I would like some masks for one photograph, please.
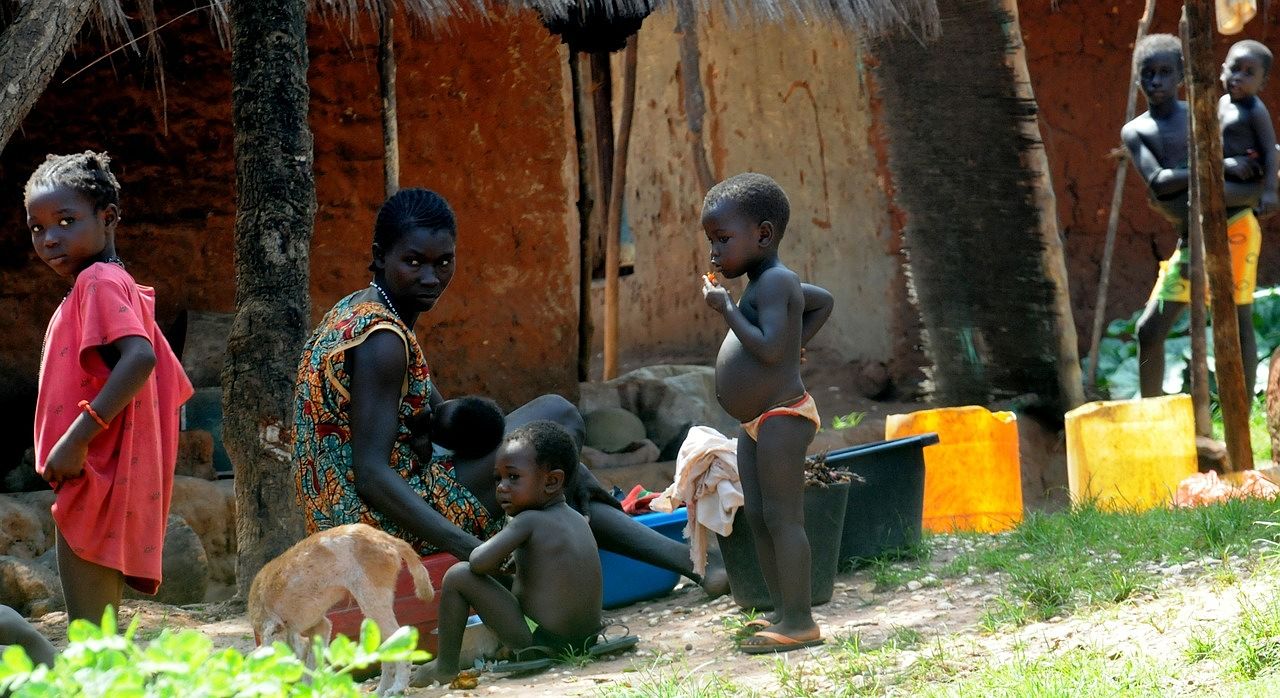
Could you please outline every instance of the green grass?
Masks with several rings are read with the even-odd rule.
[[[1150,592],[1160,577],[1146,568],[1152,563],[1177,564],[1208,557],[1223,559],[1246,553],[1259,540],[1280,541],[1280,528],[1264,523],[1277,520],[1280,504],[1272,500],[1231,500],[1195,509],[1156,509],[1143,512],[1108,512],[1086,502],[1065,513],[1051,514],[1030,513],[1017,529],[996,539],[989,538],[974,551],[963,553],[939,572],[943,576],[960,576],[973,567],[978,574],[995,572],[1008,575],[1003,594],[986,608],[981,623],[987,630],[1065,615],[1079,608],[1123,602]],[[1232,576],[1229,567],[1222,574]]]
[[[1250,441],[1255,464],[1273,460],[1272,446],[1266,423],[1266,410],[1263,398],[1255,396],[1250,412],[1249,425]],[[1224,427],[1219,404],[1215,401],[1211,404],[1212,434],[1214,438],[1220,441],[1224,440]]]
[[[978,698],[1029,697],[1119,696],[1133,697],[1166,695],[1163,686],[1167,673],[1158,663],[1145,658],[1112,658],[1099,650],[1077,648],[1034,658],[1019,657],[1007,662],[983,665],[952,682],[939,685],[914,685],[908,694],[917,696]]]

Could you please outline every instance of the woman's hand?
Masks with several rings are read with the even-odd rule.
[[[702,289],[705,300],[710,307],[720,313],[723,314],[735,307],[731,296],[728,290],[704,275]]]

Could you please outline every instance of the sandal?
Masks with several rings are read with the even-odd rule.
[[[782,634],[766,630],[762,630],[747,638],[739,645],[739,649],[743,652],[750,655],[785,652],[804,648],[818,646],[825,643],[824,638],[820,637],[810,640],[798,640]]]

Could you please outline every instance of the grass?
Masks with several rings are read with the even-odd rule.
[[[914,686],[911,695],[932,697],[1001,698],[1007,696],[1121,696],[1132,697],[1165,695],[1164,684],[1167,674],[1158,663],[1145,658],[1111,657],[1099,650],[1078,648],[1034,658],[1016,657],[1011,661],[983,665],[952,682],[940,685]]]
[[[1266,425],[1266,411],[1264,399],[1260,397],[1255,396],[1250,412],[1249,423],[1250,440],[1255,464],[1273,460],[1272,447],[1269,432]],[[1224,427],[1219,404],[1215,400],[1211,405],[1212,437],[1220,441],[1224,440]]]
[[[1235,500],[1189,510],[1157,509],[1141,512],[1109,512],[1086,502],[1065,513],[1048,515],[1033,512],[1012,532],[978,546],[975,551],[963,553],[940,571],[942,576],[958,576],[969,572],[1006,574],[1004,594],[993,601],[984,612],[982,624],[987,630],[1065,615],[1079,608],[1120,603],[1151,592],[1160,576],[1153,568],[1207,558],[1224,559],[1247,552],[1260,540],[1280,541],[1280,528],[1265,523],[1277,519],[1277,501]],[[1226,566],[1220,573],[1229,584],[1235,574]]]

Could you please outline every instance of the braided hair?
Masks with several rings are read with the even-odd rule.
[[[386,200],[378,212],[375,224],[373,242],[385,253],[409,231],[420,228],[444,231],[456,240],[456,221],[453,210],[445,199],[434,191],[422,188],[407,188],[399,191]],[[371,262],[369,271],[377,271]]]
[[[79,154],[59,155],[48,155],[46,159],[31,175],[24,188],[24,203],[29,201],[34,194],[61,186],[74,190],[85,196],[93,203],[95,210],[101,210],[110,205],[120,206],[120,184],[110,169],[110,157],[104,152],[85,151]]]
[[[785,231],[789,218],[790,211],[788,197],[780,186],[771,178],[763,174],[748,172],[733,176],[713,186],[704,199],[703,209],[706,210],[725,201],[730,201],[757,225],[765,221],[771,222],[777,235],[781,237]]]

